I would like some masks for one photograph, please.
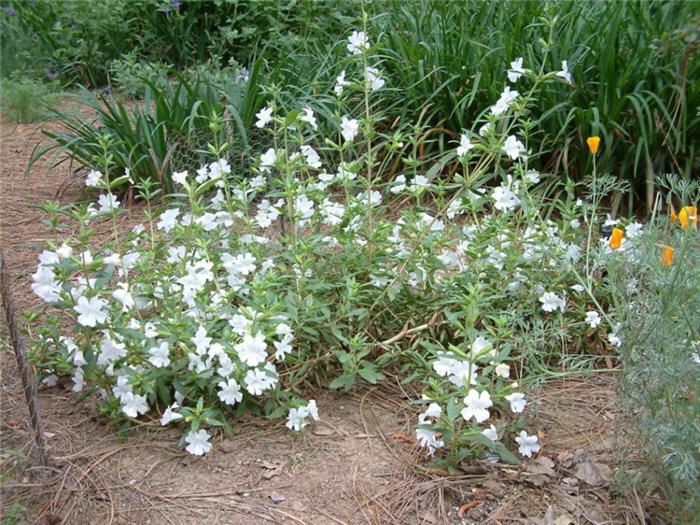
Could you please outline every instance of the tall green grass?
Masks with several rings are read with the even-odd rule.
[[[679,1],[586,2],[572,1],[531,2],[446,2],[432,0],[425,2],[391,2],[377,5],[372,22],[372,34],[381,34],[380,46],[393,82],[404,93],[405,117],[411,119],[424,112],[429,123],[455,132],[472,127],[481,110],[496,101],[504,86],[504,72],[512,61],[522,55],[526,69],[560,70],[562,60],[567,60],[576,86],[551,89],[540,99],[531,147],[540,152],[539,168],[580,178],[590,170],[585,138],[593,134],[602,135],[604,143],[598,167],[633,182],[636,197],[649,204],[653,201],[656,174],[672,171],[689,178],[699,166],[695,154],[700,133],[700,86],[692,80],[699,75],[698,40],[699,4]],[[558,19],[552,41],[548,40],[546,20]],[[545,65],[540,62],[550,46],[552,60]]]

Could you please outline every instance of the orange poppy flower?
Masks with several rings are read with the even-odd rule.
[[[679,211],[678,218],[682,228],[687,229],[688,225],[692,224],[695,229],[698,222],[697,211],[697,207],[693,206],[685,206]]]
[[[590,153],[595,155],[597,152],[599,147],[600,141],[600,137],[598,136],[587,137],[587,142],[589,149]]]
[[[662,267],[663,266],[671,266],[671,265],[673,261],[674,251],[669,245],[665,246],[661,262]]]
[[[675,223],[677,219],[677,215],[674,207],[672,203],[670,205],[670,220]]]
[[[612,249],[616,250],[620,248],[624,236],[624,232],[622,229],[615,227],[613,230],[609,240],[609,245]]]

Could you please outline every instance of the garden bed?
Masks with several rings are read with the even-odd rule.
[[[26,506],[17,523],[188,523],[199,517],[215,523],[559,523],[609,523],[642,522],[650,502],[623,502],[616,498],[612,485],[619,431],[625,419],[617,402],[615,372],[553,380],[529,396],[529,430],[538,434],[543,448],[538,456],[518,466],[484,462],[464,463],[456,476],[426,469],[425,451],[416,447],[413,428],[418,410],[391,377],[375,387],[358,389],[349,394],[315,392],[322,419],[300,435],[289,434],[282,421],[249,417],[235,423],[233,436],[213,435],[214,451],[205,457],[192,457],[178,447],[178,432],[145,422],[121,440],[105,426],[93,402],[78,403],[79,394],[72,392],[68,383],[40,389],[40,399],[53,466],[47,470],[32,465],[29,420],[9,343],[3,334],[2,371],[2,514],[7,520],[15,503]],[[51,233],[42,224],[43,212],[31,207],[58,196],[64,204],[81,198],[83,183],[72,184],[67,162],[47,173],[49,158],[38,161],[27,178],[24,173],[29,157],[40,136],[39,130],[53,127],[53,123],[34,125],[2,124],[2,241],[17,309],[21,312],[37,307],[40,300],[30,291],[31,275],[36,269],[37,248]],[[136,206],[118,220],[127,229],[141,220],[142,207]],[[108,234],[112,223],[95,226]]]

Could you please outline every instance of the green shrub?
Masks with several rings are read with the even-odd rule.
[[[700,473],[700,452],[697,439],[700,434],[700,264],[700,234],[691,217],[686,228],[663,214],[651,223],[641,241],[641,249],[634,258],[626,258],[610,268],[609,279],[614,291],[617,319],[621,322],[620,333],[624,343],[621,348],[622,362],[621,389],[632,419],[643,464],[632,477],[646,490],[656,489],[662,492],[669,504],[674,523],[692,523],[700,511],[700,493],[697,486]],[[676,176],[663,181],[677,205],[694,207],[700,199],[700,183],[684,184]],[[673,250],[672,262],[668,254],[664,258],[665,246]]]

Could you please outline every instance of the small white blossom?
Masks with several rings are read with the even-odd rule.
[[[351,35],[348,39],[347,50],[354,55],[360,55],[365,51],[369,49],[370,45],[368,40],[364,32],[353,31]]]
[[[80,324],[84,326],[94,327],[98,324],[106,322],[107,318],[107,313],[101,310],[107,306],[106,301],[97,296],[88,299],[81,295],[77,301],[77,303],[74,309],[79,315],[77,321]]]
[[[507,74],[509,81],[515,83],[525,72],[522,66],[523,62],[523,58],[519,56],[516,60],[510,63],[510,68],[507,72]]]
[[[357,134],[359,130],[359,124],[358,120],[354,119],[350,119],[346,116],[341,117],[341,133],[345,141],[353,141]]]
[[[508,136],[504,145],[502,149],[512,160],[517,160],[520,155],[525,151],[525,148],[521,141],[517,139],[518,138],[513,135]]]
[[[271,121],[272,117],[272,113],[273,109],[271,107],[265,106],[256,114],[257,122],[256,120],[255,126],[262,129]]]
[[[559,309],[563,312],[565,307],[565,301],[556,294],[552,292],[546,292],[538,299],[542,304],[542,310],[546,312],[552,312]]]
[[[596,311],[588,311],[586,315],[585,321],[591,328],[595,328],[599,325],[601,321],[601,317],[599,313]]]
[[[177,402],[170,405],[172,406],[167,407],[162,416],[160,421],[162,426],[169,424],[170,422],[178,420],[184,418],[181,414],[174,411],[179,407]]]
[[[556,76],[561,78],[563,79],[570,84],[573,83],[571,74],[570,73],[568,69],[568,62],[569,61],[566,60],[562,61],[562,70],[556,73]]]
[[[499,438],[498,433],[496,428],[492,423],[489,428],[483,430],[482,433],[485,436],[495,442],[499,440]]]
[[[120,204],[119,200],[113,194],[109,193],[110,194],[103,194],[99,195],[98,200],[99,208],[98,212],[109,212],[114,210],[118,208]]]
[[[504,363],[501,363],[496,366],[494,370],[495,374],[500,377],[504,378],[508,378],[510,374],[510,366]]]
[[[149,409],[145,395],[137,395],[130,392],[121,397],[122,410],[126,415],[132,418],[135,418],[142,414],[145,414]]]
[[[234,379],[230,378],[226,382],[220,381],[217,386],[221,389],[220,390],[217,395],[221,401],[229,405],[233,405],[242,401],[243,397],[239,384]]]
[[[102,174],[95,170],[91,170],[88,174],[85,182],[86,186],[93,187],[100,187],[102,180]]]
[[[461,157],[469,151],[474,148],[474,146],[469,139],[465,134],[460,134],[460,145],[457,149],[457,155]]]
[[[519,453],[524,456],[528,457],[532,457],[532,453],[537,453],[541,448],[538,442],[538,437],[535,435],[529,436],[525,430],[521,431],[519,436],[514,439],[519,445]]]
[[[462,417],[467,421],[473,417],[478,424],[488,419],[490,415],[488,408],[493,405],[490,395],[486,390],[480,393],[474,389],[470,389],[467,395],[464,399],[464,403],[466,406],[461,412]]]
[[[338,95],[342,95],[344,87],[350,84],[350,82],[346,81],[345,78],[345,70],[343,70],[336,78],[336,84],[334,88],[334,92]]]
[[[169,353],[169,345],[167,341],[159,343],[161,344],[157,347],[153,347],[149,349],[149,356],[148,360],[152,363],[154,367],[165,367],[170,364]]]
[[[511,394],[504,397],[510,404],[511,410],[515,413],[519,413],[523,412],[527,402],[523,393],[516,392],[516,393]]]
[[[201,429],[196,432],[192,431],[185,437],[185,440],[188,444],[185,450],[191,454],[199,456],[209,452],[212,448],[212,444],[208,442],[208,441],[211,436],[206,430]]]
[[[312,126],[313,130],[317,130],[318,126],[313,112],[311,108],[307,106],[303,108],[304,113],[300,116],[300,120],[306,122]]]

